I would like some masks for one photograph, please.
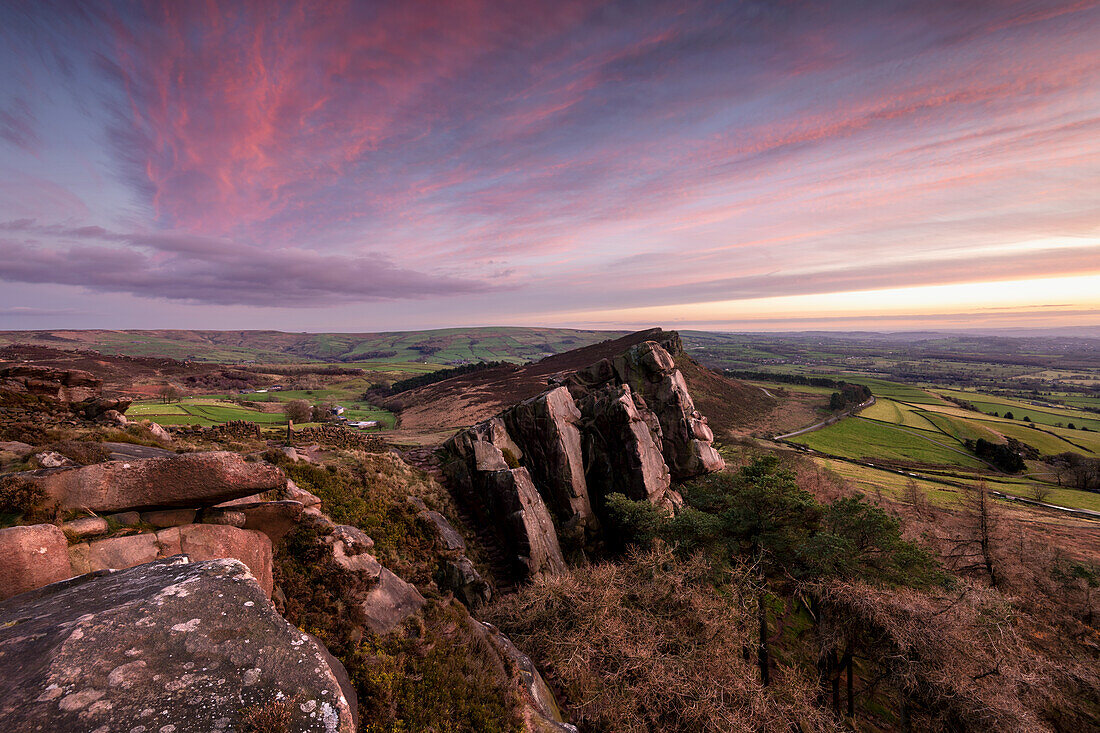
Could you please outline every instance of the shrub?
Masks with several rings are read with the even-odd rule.
[[[23,515],[32,515],[45,503],[48,498],[44,491],[35,483],[21,476],[0,477],[0,513]]]
[[[519,468],[521,464],[513,452],[509,448],[504,448],[500,450],[506,463],[511,469]]]
[[[110,460],[111,450],[99,442],[68,440],[55,443],[48,448],[82,465],[88,465]]]
[[[608,522],[607,528],[617,539],[621,548],[632,545],[647,550],[656,538],[666,520],[664,513],[659,507],[647,501],[632,501],[619,492],[608,495],[605,506]]]

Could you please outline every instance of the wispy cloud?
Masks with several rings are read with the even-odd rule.
[[[61,246],[43,246],[30,239],[0,238],[6,256],[0,262],[0,280],[80,286],[91,290],[126,293],[142,297],[228,305],[320,307],[336,303],[417,298],[484,292],[492,288],[486,282],[418,272],[396,265],[383,255],[330,255],[297,248],[263,248],[222,239],[164,232],[128,234],[113,233],[99,227],[36,226],[33,221],[21,220],[0,224],[0,231],[56,237],[63,240],[86,240],[93,243],[74,243]]]
[[[0,318],[35,318],[46,317],[67,316],[76,315],[78,311],[71,309],[55,309],[25,306],[15,306],[13,307],[0,307]]]
[[[1089,267],[1098,252],[1002,247],[1051,237],[1100,236],[1100,62],[1094,44],[1100,25],[1099,2],[912,3],[653,2],[642,11],[626,2],[333,2],[75,4],[42,0],[0,8],[1,61],[13,70],[10,95],[0,97],[0,135],[13,163],[0,166],[1,277],[10,282],[71,285],[150,298],[229,305],[336,305],[378,299],[450,297],[460,313],[478,314],[489,291],[515,290],[517,308],[543,309],[554,296],[585,308],[830,292],[908,284],[1058,275]],[[114,173],[101,184],[73,164],[78,156]]]

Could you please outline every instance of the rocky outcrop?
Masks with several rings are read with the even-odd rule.
[[[343,669],[315,639],[293,627],[275,612],[244,565],[234,560],[188,563],[186,558],[173,558],[114,573],[86,575],[22,595],[0,605],[0,716],[5,730],[75,732],[129,730],[193,733],[226,730],[263,730],[257,724],[263,712],[276,710],[287,719],[285,730],[353,733],[355,698]]]
[[[61,402],[75,403],[98,398],[102,391],[102,382],[89,372],[78,370],[65,370],[48,367],[31,365],[17,365],[0,368],[0,387],[14,391],[51,397]]]
[[[495,527],[507,551],[517,559],[516,568],[523,577],[554,570],[562,565],[558,542],[570,554],[599,545],[602,505],[609,494],[618,493],[672,510],[682,502],[671,483],[723,468],[724,462],[712,445],[713,435],[695,406],[674,358],[683,352],[677,334],[666,334],[661,343],[645,340],[612,359],[604,359],[580,371],[553,376],[548,390],[453,436],[442,449],[442,466],[460,498],[479,514],[479,519]],[[543,518],[552,516],[553,526]]]
[[[68,541],[60,528],[49,524],[0,528],[0,601],[33,589],[71,577],[68,553]]]
[[[278,468],[262,462],[249,462],[234,452],[206,452],[174,455],[157,458],[113,461],[77,468],[37,471],[20,474],[34,482],[63,510],[78,509],[105,512],[133,509],[150,509],[211,504],[265,491],[286,489],[286,477]]]
[[[77,411],[90,419],[102,419],[108,423],[123,426],[128,423],[125,413],[132,401],[124,398],[110,398],[101,396],[86,400],[74,406]]]
[[[498,420],[477,426],[453,438],[447,445],[456,456],[445,468],[450,472],[465,501],[478,512],[480,521],[494,528],[508,556],[511,572],[521,578],[560,571],[565,565],[552,519],[526,468],[510,468],[501,448],[492,441],[502,436],[508,440],[500,440],[515,461],[513,450],[518,450],[504,431],[503,424]]]
[[[617,492],[635,500],[647,500],[660,506],[674,506],[680,503],[679,495],[671,489],[671,476],[662,454],[659,428],[646,411],[646,404],[626,385],[607,385],[583,397],[581,405],[584,412],[589,418],[592,428],[586,436],[585,453],[589,469],[585,478],[601,497]]]
[[[596,387],[610,383],[629,386],[640,410],[650,412],[646,417],[659,434],[661,450],[673,478],[680,480],[723,468],[724,462],[712,446],[713,434],[702,415],[697,411],[682,374],[676,367],[675,357],[683,351],[678,334],[667,334],[662,344],[652,341],[637,344],[615,358],[603,360],[562,380],[574,397],[582,398]]]
[[[562,534],[581,542],[594,537],[598,531],[598,523],[591,502],[585,478],[584,450],[580,426],[582,415],[567,388],[561,387],[519,404],[504,414],[504,420],[510,434],[522,449],[520,455],[525,457],[533,479],[542,491],[551,498],[551,505],[557,512]]]

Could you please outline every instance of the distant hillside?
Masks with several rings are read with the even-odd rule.
[[[524,362],[596,343],[623,334],[619,332],[542,328],[488,327],[379,333],[292,333],[277,331],[148,330],[88,330],[0,331],[0,347],[11,344],[28,344],[63,349],[90,349],[104,354],[163,358],[231,364],[245,362],[273,363],[328,362],[426,362],[440,364],[457,364],[482,361],[503,361]]]
[[[464,427],[491,416],[511,405],[537,395],[546,389],[548,377],[581,369],[604,359],[619,355],[635,344],[648,340],[662,341],[675,333],[652,328],[555,355],[521,367],[504,366],[466,374],[404,392],[383,403],[387,408],[400,413],[400,428],[410,432],[428,432],[449,428]],[[729,430],[750,423],[773,410],[777,403],[760,389],[719,375],[698,364],[686,354],[680,353],[676,359],[700,411],[707,416],[717,435],[724,437]]]

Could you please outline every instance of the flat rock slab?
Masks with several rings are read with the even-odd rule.
[[[228,452],[201,452],[186,454],[171,454],[161,457],[112,461],[78,468],[31,472],[20,474],[37,483],[62,510],[81,509],[101,512],[209,505],[268,490],[283,490],[286,486],[286,477],[279,469],[266,463],[245,461],[239,454]]]
[[[341,688],[344,671],[322,646],[279,616],[241,562],[231,560],[191,563],[178,556],[118,572],[82,576],[0,602],[0,716],[4,730],[49,733],[122,733],[136,730],[187,733],[248,729],[248,715],[285,707],[289,731],[354,732],[354,692]]]
[[[162,448],[126,443],[106,442],[102,445],[110,450],[112,460],[130,460],[150,458],[155,458],[175,455],[175,452]]]

